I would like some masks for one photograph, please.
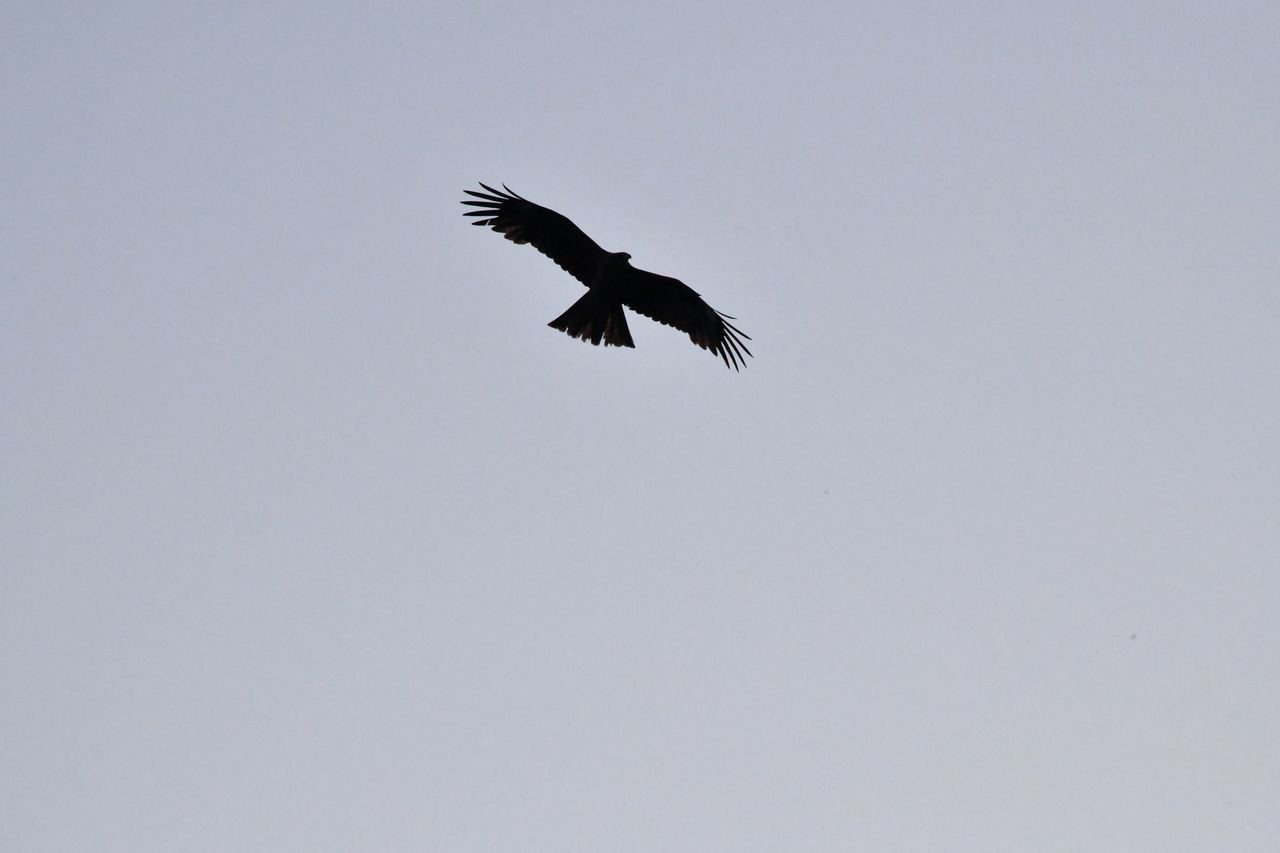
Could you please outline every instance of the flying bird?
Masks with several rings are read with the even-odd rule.
[[[736,319],[713,309],[693,290],[679,280],[632,267],[629,253],[605,251],[565,216],[520,197],[504,185],[502,192],[480,183],[485,192],[463,190],[475,200],[463,200],[462,204],[478,208],[464,214],[474,218],[472,225],[487,226],[517,244],[530,244],[587,287],[588,292],[547,325],[594,345],[634,347],[623,306],[688,334],[694,344],[721,357],[726,365],[737,371],[751,353],[742,341],[751,339],[728,321]]]

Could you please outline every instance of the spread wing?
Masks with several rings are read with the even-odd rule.
[[[530,244],[586,286],[591,284],[604,250],[567,218],[560,214],[519,197],[503,185],[504,193],[481,183],[484,193],[468,190],[463,191],[478,200],[463,200],[462,204],[478,208],[463,215],[476,217],[472,225],[488,226],[517,244]]]
[[[721,357],[727,366],[737,370],[745,363],[744,358],[752,354],[742,341],[751,339],[728,321],[735,319],[713,309],[694,291],[679,280],[642,270],[629,267],[622,274],[621,289],[622,303],[639,313],[659,322],[687,333],[695,344]]]

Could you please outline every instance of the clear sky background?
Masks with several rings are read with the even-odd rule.
[[[217,3],[7,3],[0,18],[0,289],[0,848],[9,851],[1274,851],[1280,824],[1280,5],[1264,3]],[[571,217],[608,250],[629,250],[636,266],[681,278],[751,334],[756,358],[738,375],[673,330],[634,317],[635,350],[592,348],[545,327],[582,289],[540,254],[468,225],[458,202],[475,181],[500,182]]]

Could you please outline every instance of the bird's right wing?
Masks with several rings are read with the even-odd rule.
[[[463,200],[462,204],[479,208],[464,215],[477,218],[471,224],[491,228],[517,244],[530,244],[585,285],[591,285],[605,251],[566,217],[554,211],[523,199],[503,185],[504,193],[481,183],[480,185],[487,193],[465,190],[467,194],[481,200]]]

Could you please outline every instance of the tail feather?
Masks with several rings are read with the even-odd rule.
[[[590,290],[548,325],[583,341],[589,341],[594,345],[617,346],[634,347],[621,303],[603,298],[595,291]]]

